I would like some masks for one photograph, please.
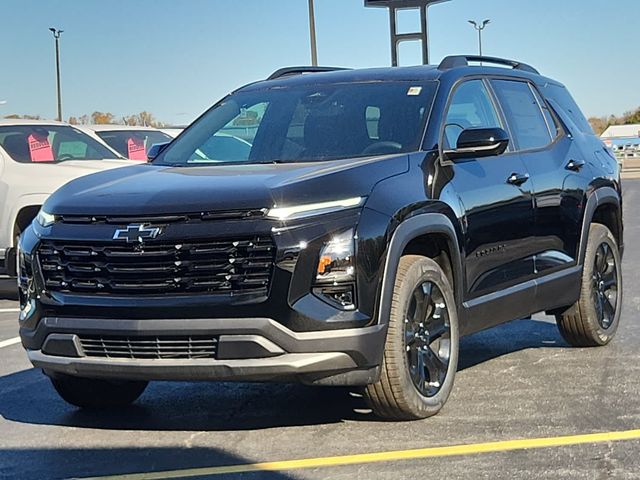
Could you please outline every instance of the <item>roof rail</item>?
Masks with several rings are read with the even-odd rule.
[[[509,66],[516,70],[519,70],[539,75],[539,71],[527,64],[512,60],[495,57],[490,57],[474,55],[458,55],[454,56],[448,56],[444,58],[438,67],[439,70],[447,70],[455,68],[469,66],[469,62],[481,62]]]
[[[336,71],[345,70],[349,70],[348,68],[334,67],[306,66],[297,66],[295,67],[288,67],[282,68],[276,71],[267,78],[267,80],[273,80],[288,76],[297,75],[308,73],[315,73]]]

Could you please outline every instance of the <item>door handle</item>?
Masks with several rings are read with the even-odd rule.
[[[519,186],[527,182],[530,178],[529,174],[516,173],[512,173],[508,178],[506,182],[512,185]]]
[[[585,165],[585,161],[583,160],[579,160],[571,159],[567,164],[565,168],[570,171],[579,172]]]

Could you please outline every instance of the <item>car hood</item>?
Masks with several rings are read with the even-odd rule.
[[[122,167],[130,166],[138,162],[116,159],[106,159],[102,160],[86,160],[66,161],[58,163],[44,163],[36,165],[26,165],[19,170],[9,172],[15,176],[11,181],[16,181],[22,184],[25,178],[29,178],[28,188],[23,189],[31,193],[37,193],[50,194],[68,182],[78,178],[92,173],[104,171]]]
[[[383,179],[408,171],[408,155],[352,159],[308,163],[258,164],[178,167],[144,164],[92,174],[70,182],[56,192],[47,200],[45,207],[48,212],[61,215],[146,215],[263,208],[338,200],[368,195],[376,184]]]

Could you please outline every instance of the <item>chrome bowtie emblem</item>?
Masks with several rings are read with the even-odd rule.
[[[124,240],[129,243],[139,242],[143,244],[144,240],[155,239],[161,232],[161,227],[150,227],[143,224],[132,224],[123,229],[117,229],[113,236],[113,240]]]

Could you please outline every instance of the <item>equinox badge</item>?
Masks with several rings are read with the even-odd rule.
[[[143,224],[131,224],[126,227],[126,229],[117,229],[113,236],[113,240],[124,240],[129,243],[139,242],[143,244],[144,240],[155,239],[161,232],[161,227],[150,227]]]

